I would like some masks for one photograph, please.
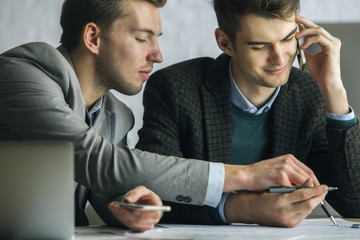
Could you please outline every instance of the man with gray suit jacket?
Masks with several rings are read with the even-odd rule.
[[[290,159],[271,172],[260,175],[262,163],[254,168],[251,175],[241,167],[220,163],[211,163],[204,161],[163,156],[126,147],[126,136],[134,121],[132,112],[108,90],[114,89],[124,94],[131,95],[139,92],[144,82],[148,79],[154,63],[160,63],[162,59],[157,40],[161,33],[161,26],[159,8],[165,4],[166,0],[64,0],[60,22],[63,29],[61,40],[62,45],[57,49],[45,43],[29,43],[7,51],[0,56],[0,107],[1,111],[0,126],[0,140],[63,140],[73,142],[75,151],[75,181],[79,184],[76,191],[77,225],[87,225],[87,220],[80,216],[88,198],[98,213],[108,224],[119,224],[118,221],[135,230],[143,231],[152,227],[160,219],[161,212],[142,213],[129,211],[109,202],[117,198],[138,185],[144,185],[158,194],[162,199],[167,201],[194,205],[216,207],[220,201],[222,193],[239,189],[247,189],[261,191],[273,185],[285,185],[289,182],[300,184],[309,179],[318,185],[317,179],[308,167],[295,159]],[[156,195],[141,187],[132,191],[136,197],[126,199],[130,202],[143,199],[146,203],[161,204]]]

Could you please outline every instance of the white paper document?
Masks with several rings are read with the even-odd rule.
[[[226,225],[189,225],[167,224],[161,224],[153,229],[141,234],[114,228],[99,228],[95,231],[102,233],[100,239],[127,239],[136,240],[159,239],[164,240],[173,239],[183,240],[187,239],[202,240],[232,240],[236,239],[247,240],[295,240],[303,239],[310,240],[328,240],[337,239],[345,240],[349,239],[360,240],[360,228],[350,228],[354,224],[360,224],[355,222],[350,222],[337,217],[336,220],[339,226],[335,226],[328,218],[321,219],[307,219],[294,228],[287,228],[265,227],[257,225],[242,224]],[[84,238],[86,235],[82,235],[77,234],[75,239],[95,239],[87,235],[90,238]],[[102,235],[106,233],[109,235]]]

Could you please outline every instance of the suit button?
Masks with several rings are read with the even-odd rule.
[[[186,203],[190,203],[192,200],[193,199],[189,196],[185,196],[187,197],[184,197],[183,201]]]
[[[184,201],[184,197],[182,195],[178,195],[176,198],[176,200],[180,202]]]

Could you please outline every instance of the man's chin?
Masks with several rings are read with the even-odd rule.
[[[276,88],[282,86],[286,84],[288,80],[288,77],[281,77],[277,76],[279,77],[274,78],[276,77],[271,78],[267,78],[267,80],[264,84],[265,87],[274,88]]]
[[[142,85],[139,87],[123,88],[124,87],[117,89],[116,90],[122,94],[130,96],[137,95],[142,89]]]

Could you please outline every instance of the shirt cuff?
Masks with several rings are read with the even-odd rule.
[[[223,193],[221,200],[219,204],[216,208],[209,208],[209,214],[212,218],[216,224],[222,225],[227,224],[232,224],[226,220],[224,212],[224,205],[228,196],[231,193]]]
[[[326,114],[327,118],[335,120],[344,121],[353,120],[351,119],[355,118],[355,114],[351,106],[349,106],[349,113],[344,115],[336,115],[330,112],[326,111]]]
[[[343,129],[348,128],[356,124],[357,122],[357,118],[356,120],[355,114],[352,108],[349,105],[349,113],[344,115],[336,115],[327,111],[326,110],[327,122],[330,127],[331,127]]]
[[[225,173],[224,163],[220,163],[210,162],[209,169],[209,173],[208,186],[205,199],[205,205],[213,207],[217,207],[221,199],[224,185]]]
[[[224,205],[227,198],[230,193],[228,192],[229,193],[224,193],[222,196],[221,200],[219,204],[219,213],[223,222],[230,224],[230,222],[228,222],[225,216],[224,211]]]

